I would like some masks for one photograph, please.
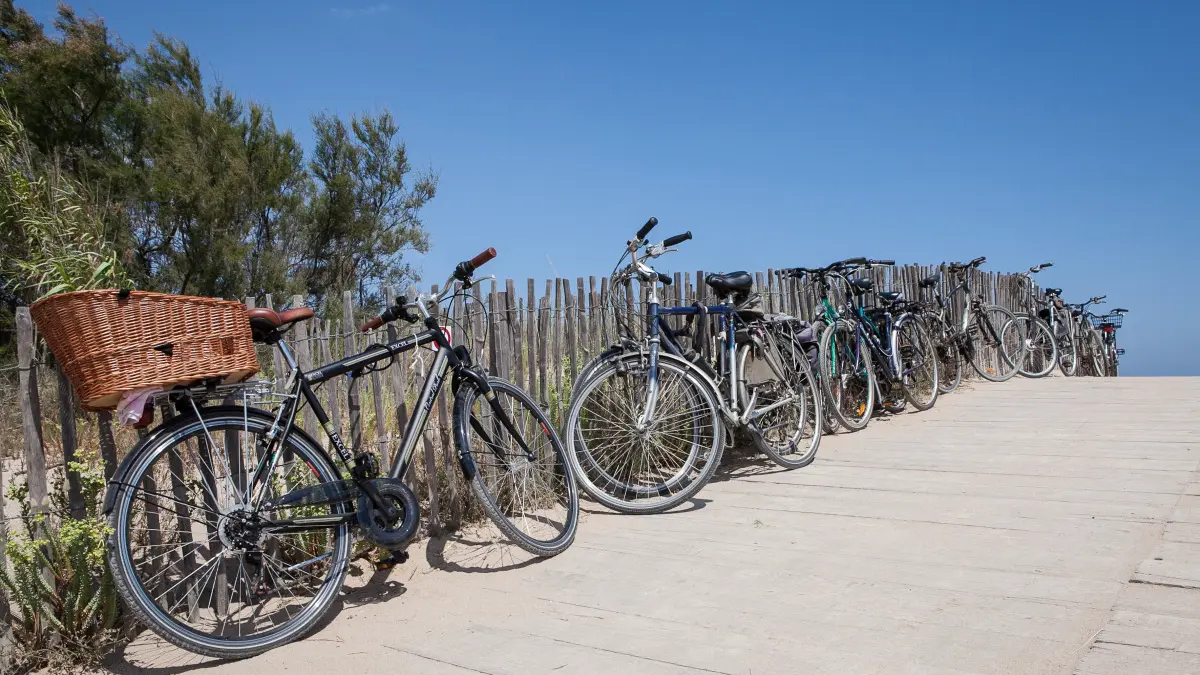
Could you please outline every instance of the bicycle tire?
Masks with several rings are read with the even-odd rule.
[[[985,305],[981,311],[985,314],[998,314],[1004,321],[990,321],[999,341],[996,345],[988,344],[994,337],[990,335],[982,335],[988,329],[981,321],[980,314],[974,314],[971,318],[972,323],[968,325],[968,330],[974,328],[976,335],[972,336],[971,345],[968,354],[973,369],[983,378],[995,382],[1005,382],[1016,375],[1023,355],[1023,340],[1014,316],[1011,311],[996,305]]]
[[[1062,310],[1054,310],[1057,312],[1056,323],[1059,327],[1056,339],[1059,352],[1059,368],[1064,376],[1072,377],[1077,374],[1079,362],[1078,346],[1071,327],[1069,313]]]
[[[492,376],[487,379],[495,399],[510,398],[529,414],[518,419],[515,410],[505,410],[514,426],[521,433],[528,451],[514,441],[499,443],[494,439],[501,433],[511,435],[507,428],[496,419],[489,400],[473,382],[463,381],[456,392],[454,410],[455,444],[460,458],[470,456],[475,469],[470,481],[472,491],[490,520],[514,543],[527,552],[542,557],[551,557],[567,549],[574,540],[579,518],[579,500],[574,472],[564,447],[548,416],[523,389],[501,378]],[[552,535],[547,539],[538,538],[516,524],[518,515],[527,528],[540,524],[547,525]],[[487,432],[491,432],[481,441],[491,452],[473,450],[472,438]],[[530,486],[537,483],[549,488],[548,493],[536,497]],[[562,501],[561,526],[553,519],[559,516],[554,505]],[[496,456],[501,445],[510,450],[503,458]],[[489,484],[489,476],[498,476],[498,481]],[[534,446],[531,438],[545,441]],[[534,503],[525,503],[526,498],[532,498]]]
[[[685,454],[673,467],[653,467],[647,474],[668,475],[663,479],[634,476],[633,466],[653,454],[644,447],[623,452],[620,442],[626,439],[632,444],[633,434],[610,423],[633,424],[629,419],[605,418],[591,414],[590,400],[595,397],[597,410],[609,410],[602,396],[626,395],[634,401],[628,409],[630,416],[640,412],[641,378],[646,374],[645,354],[631,352],[612,357],[592,371],[593,375],[583,383],[568,412],[564,426],[568,455],[578,484],[589,497],[609,509],[626,514],[653,514],[675,508],[697,494],[717,471],[724,448],[725,426],[721,418],[719,396],[691,363],[663,354],[659,355],[659,380],[664,391],[669,385],[685,388],[671,394],[684,403],[696,405],[696,411],[655,416],[659,424],[687,416],[692,419],[691,444],[685,453],[676,452],[657,455],[658,459]],[[592,438],[616,439],[618,452],[614,453],[588,443]],[[612,383],[612,388],[627,391],[610,393],[605,387],[615,377],[638,378],[637,384],[627,380]],[[623,475],[615,475],[615,468],[625,469],[627,463],[630,471]],[[705,437],[706,424],[711,431],[711,440]],[[608,459],[615,456],[618,467],[612,466]],[[649,459],[638,466],[648,468]],[[670,380],[662,375],[665,370],[670,376]]]
[[[217,639],[200,633],[165,615],[138,575],[130,550],[131,511],[139,490],[145,492],[147,472],[162,455],[202,434],[237,432],[264,434],[273,427],[274,417],[262,410],[237,408],[202,408],[199,415],[186,415],[161,425],[136,447],[125,461],[122,478],[113,484],[108,518],[110,528],[108,556],[116,588],[125,604],[145,626],[168,642],[193,653],[224,659],[240,659],[255,656],[303,637],[325,616],[336,599],[348,568],[350,551],[349,524],[331,530],[334,541],[328,568],[330,574],[321,584],[313,601],[295,619],[291,618],[254,638],[238,635],[239,640]],[[340,474],[317,444],[300,430],[293,430],[288,437],[288,450],[305,463],[318,484],[340,481]],[[346,513],[348,504],[332,504],[327,506],[333,513]],[[161,498],[155,490],[150,490],[157,496],[151,501],[141,497],[143,504],[155,504],[156,513]],[[216,596],[217,564],[214,568],[212,596]],[[184,560],[199,553],[199,547],[179,560]],[[174,561],[169,550],[163,554],[166,561]],[[219,535],[212,534],[207,541],[212,543],[215,536],[224,545]],[[183,576],[170,590],[188,579]],[[192,525],[179,531],[191,533]],[[253,594],[260,603],[257,586]],[[183,519],[189,518],[188,511],[183,511]],[[294,468],[304,469],[293,460]],[[199,578],[207,580],[207,572]],[[235,576],[234,591],[239,579]]]
[[[801,400],[798,413],[804,418],[794,439],[790,437],[787,443],[779,447],[767,439],[764,430],[756,424],[750,424],[748,434],[757,449],[781,467],[788,469],[804,468],[815,460],[821,439],[823,413],[819,399],[822,395],[817,387],[807,360],[802,351],[798,353],[780,345],[773,335],[768,335],[767,342],[775,347],[780,361],[779,366],[784,377],[792,376],[791,381],[784,381],[783,386],[793,391]],[[801,452],[797,452],[799,446],[804,440],[804,429],[811,425],[812,429],[806,448]],[[741,353],[742,365],[739,372],[745,372],[744,363],[750,351],[748,347]],[[785,344],[794,344],[789,338]]]
[[[874,408],[876,387],[874,367],[869,348],[861,344],[857,355],[835,346],[835,342],[843,346],[852,334],[857,345],[856,324],[842,319],[822,333],[819,351],[819,379],[827,400],[832,403],[831,408],[841,426],[850,431],[860,430],[868,424]],[[855,392],[866,391],[862,396],[855,393],[852,400],[843,401],[842,396],[849,379],[864,380],[853,388]],[[838,369],[838,353],[845,355],[848,360],[855,361],[853,376]],[[851,410],[844,409],[848,403]],[[842,340],[836,340],[840,334]]]
[[[1025,355],[1018,370],[1019,374],[1028,378],[1039,378],[1044,377],[1054,370],[1057,364],[1058,356],[1057,341],[1048,324],[1039,317],[1025,313],[1016,313],[1015,318],[1022,327],[1025,338]]]
[[[892,348],[901,350],[901,386],[906,400],[918,410],[923,411],[933,408],[940,391],[940,383],[938,371],[938,360],[933,343],[923,325],[914,315],[904,314],[896,322],[893,332]],[[917,388],[918,379],[910,376],[905,354],[905,347],[909,347],[918,363],[913,366],[913,371],[926,364],[925,375],[928,379],[929,394],[919,394]],[[910,331],[909,336],[921,345],[905,345],[904,331]]]

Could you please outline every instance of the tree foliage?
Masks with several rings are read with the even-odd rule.
[[[269,107],[205,81],[198,60],[184,42],[159,34],[140,52],[117,40],[98,17],[82,18],[62,4],[50,31],[9,0],[0,0],[0,94],[36,155],[31,165],[44,176],[64,175],[81,218],[96,223],[90,234],[140,289],[221,297],[301,293],[333,313],[344,289],[356,290],[361,307],[379,303],[379,285],[416,279],[405,255],[429,250],[420,210],[436,193],[437,176],[412,170],[395,120],[389,112],[342,117],[323,112],[312,116],[314,146],[307,156],[292,131],[277,127]],[[0,254],[8,303],[27,302],[48,289],[14,262],[16,249],[5,248]],[[0,234],[4,240],[29,237],[13,232]]]

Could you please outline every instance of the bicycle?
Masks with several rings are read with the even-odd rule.
[[[996,382],[1006,381],[1016,375],[1024,356],[1025,340],[1024,335],[1012,312],[1000,306],[987,303],[981,294],[972,293],[970,282],[970,270],[978,268],[986,261],[986,257],[979,257],[967,263],[952,263],[946,268],[955,281],[962,280],[946,295],[951,298],[960,291],[966,295],[967,303],[955,336],[963,353],[976,372],[985,379]]]
[[[1013,313],[1025,336],[1025,356],[1018,371],[1021,375],[1031,378],[1039,378],[1048,375],[1057,365],[1061,365],[1059,358],[1059,343],[1054,329],[1046,319],[1053,321],[1048,302],[1037,297],[1031,276],[1054,265],[1052,263],[1044,263],[1030,268],[1027,272],[1014,274],[1028,292],[1024,293],[1025,311]]]
[[[1081,364],[1077,371],[1078,375],[1101,376],[1104,372],[1104,341],[1100,333],[1093,324],[1094,315],[1087,311],[1089,306],[1102,303],[1107,296],[1096,296],[1083,303],[1065,305],[1071,310],[1074,326],[1074,334],[1077,340],[1077,348],[1079,352]]]
[[[164,397],[179,413],[150,432],[125,459],[110,482],[104,508],[112,529],[108,556],[118,591],[139,621],[166,640],[191,652],[221,658],[251,657],[304,636],[325,615],[337,597],[350,562],[352,528],[401,562],[407,557],[401,549],[416,534],[420,503],[402,479],[448,374],[453,374],[453,435],[461,471],[485,513],[499,531],[523,549],[537,556],[554,556],[571,545],[578,520],[578,497],[572,467],[548,418],[525,391],[472,365],[468,349],[452,345],[425,303],[436,305],[457,294],[453,281],[470,291],[474,270],[496,256],[493,248],[459,265],[440,294],[399,302],[362,326],[363,332],[391,321],[423,322],[425,330],[306,372],[301,370],[283,336],[294,324],[314,316],[310,308],[247,310],[254,341],[276,347],[291,370],[274,411],[251,406],[243,388],[210,384],[168,392]],[[400,354],[428,345],[438,348],[387,476],[381,476],[378,458],[369,451],[353,456],[314,393],[314,387],[343,375],[360,377]],[[296,426],[297,415],[306,403],[342,464],[340,469],[317,441]],[[207,405],[241,391],[241,405]]]
[[[851,297],[846,304],[855,315],[858,349],[865,345],[871,353],[876,372],[875,382],[877,399],[888,412],[900,413],[904,406],[898,395],[919,410],[927,410],[933,406],[939,393],[938,358],[932,341],[912,310],[914,306],[898,291],[875,291],[873,280],[864,278],[849,280]],[[876,261],[859,258],[855,262],[860,266],[852,272],[869,271],[873,265],[893,266],[895,261]],[[866,295],[873,291],[883,305],[870,308],[866,306]],[[894,390],[898,385],[901,391]]]
[[[1079,351],[1076,343],[1074,321],[1069,309],[1061,298],[1062,288],[1046,288],[1044,292],[1044,300],[1036,300],[1039,307],[1038,315],[1052,329],[1058,348],[1058,359],[1060,369],[1064,376],[1073,376],[1077,373],[1079,362]]]
[[[853,258],[834,263],[824,268],[791,268],[784,273],[801,278],[807,275],[815,277],[822,287],[821,317],[827,325],[820,342],[818,378],[825,396],[840,424],[851,430],[861,429],[868,423],[876,400],[882,402],[882,407],[890,412],[901,412],[903,405],[892,401],[899,395],[922,411],[932,407],[938,393],[938,382],[936,350],[924,329],[908,310],[902,294],[897,292],[879,292],[884,307],[867,309],[864,295],[874,289],[870,279],[849,279],[853,275],[877,265],[892,265],[895,261],[877,261],[864,258]],[[845,305],[846,316],[839,311],[829,297],[832,290],[830,279],[841,279],[851,292]],[[899,386],[902,392],[893,392],[893,386]]]
[[[829,361],[828,353],[833,336],[826,334],[844,318],[831,297],[833,289],[831,279],[846,282],[845,273],[848,267],[847,261],[840,261],[821,268],[807,268],[799,267],[781,270],[784,275],[802,280],[808,277],[815,281],[820,293],[819,298],[820,306],[811,323],[817,328],[818,366],[814,371],[823,395],[823,409],[825,414],[823,432],[832,433],[843,425],[849,430],[857,430],[866,425],[873,410],[875,389],[873,382],[873,367],[869,350],[846,353],[839,366],[836,359]],[[834,363],[833,373],[824,373],[822,363]],[[836,375],[827,381],[830,374]]]
[[[938,369],[939,376],[938,385],[940,394],[949,394],[956,390],[962,380],[962,354],[955,326],[950,318],[951,306],[950,299],[941,295],[939,288],[943,277],[940,272],[921,279],[918,283],[918,288],[921,295],[916,312],[934,343],[939,358]],[[932,301],[925,298],[926,291],[932,293]]]
[[[635,278],[647,293],[644,313],[634,312],[632,298],[625,295],[626,305],[614,299],[613,306],[638,318],[633,323],[644,326],[644,332],[628,325],[620,342],[585,366],[574,389],[565,424],[568,455],[583,490],[596,501],[618,512],[644,514],[666,511],[693,497],[711,478],[720,462],[729,428],[746,431],[758,449],[785,468],[799,468],[813,462],[819,445],[821,412],[806,357],[792,348],[797,342],[785,334],[790,317],[756,317],[746,307],[739,316],[738,304],[746,301],[753,281],[746,272],[708,276],[705,283],[727,299],[721,304],[662,308],[657,285],[672,283],[647,263],[692,237],[688,232],[652,245],[644,239],[658,221],[651,218],[627,244],[618,267],[630,256],[630,264],[612,274],[614,289],[627,288]],[[673,330],[665,319],[671,316],[689,317],[698,333],[705,336],[711,316],[719,320],[715,366],[704,358],[706,338],[694,339],[701,351],[684,347],[679,340],[687,330]]]
[[[1103,352],[1104,360],[1104,374],[1113,378],[1119,375],[1119,356],[1124,354],[1124,350],[1116,347],[1116,337],[1117,329],[1123,325],[1123,317],[1129,310],[1122,308],[1117,308],[1105,315],[1093,318],[1093,326],[1101,332],[1104,346]]]

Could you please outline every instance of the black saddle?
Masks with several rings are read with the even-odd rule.
[[[920,281],[918,285],[922,288],[932,288],[937,286],[939,280],[937,275],[935,274]]]
[[[743,294],[747,293],[753,288],[753,278],[748,272],[738,271],[727,274],[710,274],[706,276],[705,283],[720,295]]]
[[[890,304],[898,302],[903,299],[903,293],[898,291],[885,291],[878,294],[883,301]]]
[[[1047,295],[1051,295],[1061,296],[1062,292],[1062,288],[1048,288],[1044,291]]]
[[[855,279],[850,281],[850,286],[852,291],[860,295],[870,291],[873,289],[873,281],[870,279]]]

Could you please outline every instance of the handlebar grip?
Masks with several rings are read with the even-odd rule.
[[[473,267],[477,268],[485,264],[489,261],[496,257],[497,253],[495,248],[490,247],[476,256],[469,261]]]
[[[986,256],[982,256],[973,260],[970,264],[971,266],[980,265],[986,262],[987,260]]]
[[[1042,269],[1053,267],[1053,262],[1048,262],[1050,263],[1044,263],[1039,266]]]
[[[895,266],[895,260],[875,260],[871,261],[871,264],[888,266]]]
[[[646,235],[658,224],[658,220],[656,217],[652,217],[637,231],[637,240],[645,239]]]
[[[855,264],[860,265],[866,264],[869,262],[867,258],[863,257],[859,257],[857,258],[852,258],[846,259],[834,264],[853,265]]]
[[[366,332],[379,327],[384,323],[383,316],[377,316],[362,324],[359,328],[360,332]]]
[[[1115,308],[1111,311],[1114,313],[1126,313],[1130,310],[1123,308]]]
[[[662,275],[663,274],[658,274],[656,279],[660,282],[665,286],[670,286],[673,282],[670,276]]]
[[[663,242],[664,247],[670,247],[691,239],[692,239],[692,233],[688,231],[684,233],[670,237]]]

